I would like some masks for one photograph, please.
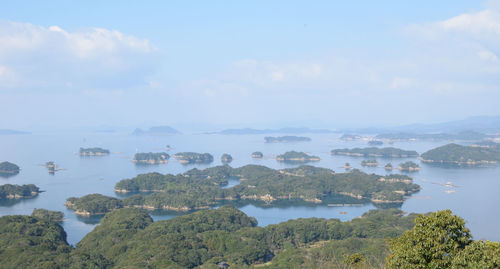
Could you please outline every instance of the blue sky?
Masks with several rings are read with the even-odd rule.
[[[42,126],[138,126],[164,124],[195,129],[231,127],[277,127],[285,125],[323,127],[393,125],[417,122],[436,122],[478,115],[499,115],[500,51],[500,4],[496,1],[81,1],[3,1],[0,11],[0,114],[15,116],[3,121],[0,128],[38,128]]]

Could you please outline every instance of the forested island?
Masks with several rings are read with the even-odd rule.
[[[35,197],[41,192],[38,187],[33,184],[22,185],[4,184],[5,185],[0,185],[0,199],[14,199],[31,198]]]
[[[80,156],[100,156],[109,155],[110,153],[110,151],[109,150],[97,147],[93,147],[95,148],[80,148],[79,153]]]
[[[281,143],[300,142],[306,142],[311,141],[311,138],[307,137],[295,136],[289,136],[271,137],[269,136],[264,138],[265,143]]]
[[[225,164],[231,163],[233,159],[231,155],[226,153],[222,155],[221,158],[221,162]]]
[[[346,173],[336,173],[330,169],[307,166],[278,170],[256,165],[248,165],[238,168],[232,168],[226,165],[209,168],[203,170],[193,169],[178,175],[151,173],[139,175],[135,178],[122,180],[116,184],[115,191],[121,193],[143,193],[128,197],[122,200],[96,194],[89,195],[79,198],[68,198],[67,206],[82,215],[102,214],[115,209],[125,207],[140,207],[152,210],[157,209],[180,211],[186,211],[207,208],[226,203],[234,203],[240,201],[245,201],[258,203],[264,206],[271,206],[278,201],[289,202],[298,201],[314,204],[324,204],[334,197],[338,200],[350,201],[345,203],[353,203],[360,204],[369,202],[380,203],[402,203],[406,196],[416,192],[420,189],[418,185],[411,183],[411,178],[406,176],[404,181],[391,180],[397,175],[381,176],[373,174],[367,174],[355,169]],[[227,185],[227,178],[239,178],[241,183],[230,188],[220,188]]]
[[[309,155],[303,152],[292,151],[276,156],[276,160],[280,162],[302,163],[321,161],[320,160],[320,158],[316,156]]]
[[[420,169],[419,165],[411,161],[410,161],[403,163],[398,166],[398,170],[403,171],[410,172],[419,171]]]
[[[5,161],[0,163],[0,176],[5,177],[7,177],[15,175],[19,173],[20,171],[20,167],[17,165],[13,163],[7,162],[9,161]]]
[[[170,158],[170,155],[164,152],[154,153],[151,152],[147,153],[136,153],[134,156],[133,161],[134,163],[143,164],[148,164],[152,165],[157,164],[164,164],[168,163],[168,159]]]
[[[500,161],[500,144],[496,143],[489,143],[488,146],[465,146],[452,143],[428,151],[422,154],[421,159],[423,163],[440,164],[445,164],[457,166],[473,166],[495,164]]]
[[[383,145],[383,141],[377,140],[370,140],[369,142],[368,140],[368,145],[373,146],[379,146]]]
[[[213,162],[214,159],[212,155],[208,153],[204,153],[186,152],[179,152],[181,153],[176,153],[173,157],[178,160],[179,160],[180,163],[184,164],[201,163],[205,163],[205,164]]]
[[[373,157],[396,158],[406,158],[417,157],[420,155],[416,151],[410,150],[405,150],[392,147],[379,148],[375,147],[366,147],[368,148],[335,149],[330,152],[331,155],[354,156],[355,157]]]
[[[96,227],[73,248],[66,241],[66,234],[60,224],[35,216],[5,216],[0,218],[0,259],[4,268],[215,268],[400,268],[496,268],[500,261],[500,244],[496,242],[474,241],[463,220],[448,210],[423,215],[411,214],[407,215],[399,209],[372,210],[350,221],[342,222],[337,219],[312,218],[292,220],[259,228],[255,219],[232,207],[224,206],[214,210],[205,210],[167,220],[153,222],[152,218],[144,210],[133,208],[119,209],[107,214]]]
[[[388,171],[392,171],[393,169],[393,167],[391,163],[387,163],[384,167],[384,169]]]
[[[367,160],[363,160],[361,163],[362,166],[373,167],[379,166],[378,165],[378,163],[376,159],[369,159]]]
[[[263,153],[261,152],[253,152],[251,156],[253,157],[251,158],[263,158]]]

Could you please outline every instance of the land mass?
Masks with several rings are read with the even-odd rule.
[[[313,129],[302,127],[297,128],[289,127],[278,129],[254,129],[250,128],[234,129],[226,129],[216,133],[220,134],[229,135],[235,135],[258,134],[300,134],[313,133],[320,134],[329,133],[333,133],[333,131],[326,129]]]
[[[500,144],[491,142],[485,146],[482,144],[469,146],[465,146],[452,143],[430,150],[422,154],[421,159],[423,163],[440,164],[448,164],[460,166],[473,166],[495,164],[500,161]]]
[[[93,147],[95,148],[80,148],[79,153],[80,156],[103,156],[111,154],[109,150],[97,147]]]
[[[276,157],[276,160],[280,162],[301,163],[320,161],[320,158],[316,156],[312,156],[307,154],[303,152],[289,151]]]
[[[33,184],[22,185],[4,184],[5,185],[0,185],[0,199],[16,199],[33,198],[35,197],[41,192],[38,187]]]
[[[155,127],[151,127],[147,130],[143,130],[139,128],[135,129],[132,134],[135,135],[166,135],[181,134],[181,132],[169,126],[153,126]]]
[[[135,178],[122,180],[115,185],[115,192],[122,193],[140,193],[121,200],[116,198],[93,194],[78,198],[69,198],[66,205],[81,215],[89,215],[102,214],[123,207],[139,207],[152,210],[157,209],[180,211],[187,211],[208,208],[222,204],[243,201],[262,203],[269,206],[278,201],[300,201],[313,204],[325,204],[332,196],[339,200],[347,200],[357,204],[372,202],[376,204],[387,203],[402,203],[406,196],[416,192],[421,188],[417,185],[412,183],[411,177],[400,175],[381,176],[373,174],[367,174],[355,169],[347,173],[336,173],[330,169],[308,166],[278,170],[256,165],[248,165],[238,168],[232,168],[226,165],[209,168],[203,170],[193,169],[178,175],[151,173],[139,175]],[[227,184],[227,178],[237,178],[241,183],[230,188],[221,188]]]
[[[330,152],[331,155],[338,155],[358,157],[374,157],[395,158],[411,158],[419,156],[418,152],[411,150],[405,150],[392,147],[379,148],[375,147],[369,147],[367,148],[339,149],[335,149]]]
[[[5,161],[0,163],[0,176],[8,177],[19,173],[20,171],[20,167],[17,165],[13,163],[7,162],[9,161]]]
[[[281,136],[279,137],[265,137],[264,139],[265,143],[280,143],[299,142],[306,142],[311,141],[311,138],[307,137],[293,136]]]
[[[134,156],[133,161],[134,163],[143,164],[148,164],[152,165],[157,164],[164,164],[168,163],[168,159],[170,158],[170,155],[164,152],[154,153],[151,152],[147,153],[136,153]]]
[[[214,159],[212,155],[208,153],[204,153],[186,152],[178,152],[180,153],[176,153],[173,157],[183,164],[203,163],[205,164],[213,162]]]

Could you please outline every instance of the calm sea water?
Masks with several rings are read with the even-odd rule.
[[[68,197],[97,193],[113,196],[117,196],[113,191],[115,184],[121,179],[133,177],[141,173],[154,172],[178,174],[195,167],[201,169],[212,166],[220,165],[220,156],[224,153],[230,153],[234,159],[230,166],[239,167],[248,164],[259,164],[274,168],[296,167],[273,160],[275,156],[290,150],[302,151],[321,157],[321,161],[311,164],[343,172],[342,167],[346,162],[369,173],[386,174],[382,166],[391,161],[394,166],[408,160],[419,162],[417,158],[388,160],[379,159],[380,167],[370,168],[361,168],[360,163],[364,158],[358,158],[328,155],[330,150],[336,148],[367,147],[366,142],[362,141],[345,142],[338,139],[338,134],[306,135],[312,138],[311,142],[265,144],[263,140],[264,135],[238,135],[234,136],[201,134],[164,136],[133,136],[128,134],[110,133],[90,134],[41,134],[0,136],[0,161],[8,161],[18,164],[22,170],[18,175],[7,178],[0,178],[0,184],[35,184],[45,191],[36,198],[0,203],[0,215],[29,214],[35,208],[43,208],[62,211],[65,215],[64,227],[68,235],[68,242],[74,245],[99,223],[100,217],[87,218],[77,217],[72,211],[65,208],[64,203]],[[419,193],[415,194],[400,207],[403,211],[421,213],[438,210],[449,209],[464,218],[476,239],[486,239],[500,241],[500,233],[497,227],[500,220],[500,167],[451,169],[420,164],[423,170],[411,174],[422,189]],[[354,207],[337,207],[302,205],[268,207],[250,204],[240,205],[240,210],[256,218],[261,226],[277,223],[291,219],[312,217],[352,219],[375,207],[372,203]],[[170,154],[182,151],[207,152],[215,156],[215,161],[209,165],[182,165],[172,158],[168,164],[151,166],[138,166],[130,161],[136,152],[162,152],[167,144],[174,148]],[[447,142],[399,142],[391,146],[423,152]],[[108,156],[83,158],[77,155],[79,147],[101,147],[109,149],[113,153]],[[48,161],[55,161],[63,170],[50,175],[45,167],[40,165]],[[169,219],[179,215],[171,212],[156,211],[151,213],[155,220]],[[252,159],[250,155],[255,151],[262,151],[265,156],[260,160]],[[450,189],[442,185],[449,181],[458,187]],[[445,190],[454,190],[454,193],[446,193]],[[238,184],[233,181],[229,184]],[[340,214],[343,210],[346,214]]]

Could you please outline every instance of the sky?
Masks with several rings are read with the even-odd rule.
[[[204,130],[245,127],[266,128],[289,126],[302,126],[328,128],[388,126],[416,123],[432,123],[483,115],[500,115],[500,1],[445,0],[439,1],[138,1],[12,1],[4,0],[0,9],[0,113],[4,116],[0,122],[0,129],[63,128],[170,125],[181,129]]]

